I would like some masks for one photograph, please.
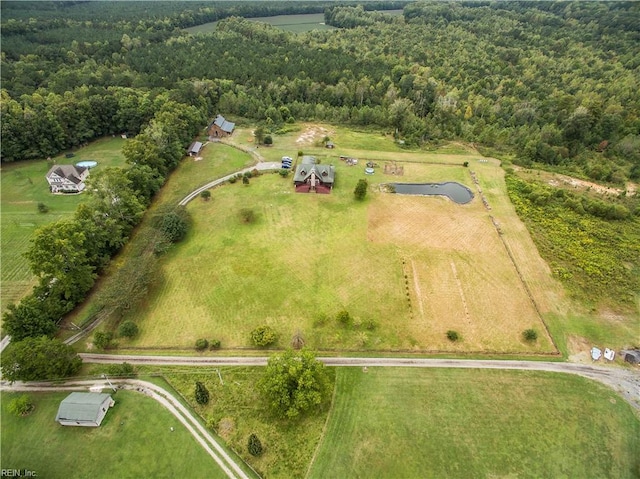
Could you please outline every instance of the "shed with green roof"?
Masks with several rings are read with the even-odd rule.
[[[104,418],[109,408],[113,406],[115,402],[109,394],[103,393],[91,393],[73,392],[61,402],[56,417],[56,421],[65,426],[75,426],[98,427]]]

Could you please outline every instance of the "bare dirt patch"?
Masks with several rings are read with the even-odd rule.
[[[325,136],[329,136],[334,133],[334,132],[324,127],[316,125],[308,125],[304,131],[304,132],[300,134],[296,140],[296,144],[301,146],[306,145],[311,145],[318,141],[322,140]]]
[[[636,195],[637,185],[631,182],[627,183],[624,190],[620,188],[608,186],[558,173],[544,172],[536,170],[535,175],[541,178],[548,184],[554,187],[566,188],[581,191],[589,191],[604,195],[615,196],[620,196],[626,189],[626,195],[631,196]],[[532,172],[520,167],[514,167],[515,170],[527,174]]]
[[[578,363],[591,363],[590,351],[591,347],[590,343],[584,338],[576,336],[569,336],[567,339],[567,347],[570,361]]]

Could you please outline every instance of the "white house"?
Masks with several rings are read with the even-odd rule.
[[[83,191],[85,188],[84,180],[89,176],[89,168],[70,165],[54,165],[49,171],[46,176],[48,182],[52,193],[56,193],[60,192],[65,193],[75,193]]]
[[[109,408],[113,406],[115,402],[109,394],[101,393],[91,393],[73,392],[61,402],[55,420],[65,426],[75,426],[98,427],[104,418]]]

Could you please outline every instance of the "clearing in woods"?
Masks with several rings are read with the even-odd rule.
[[[549,307],[548,297],[557,287],[506,197],[503,173],[497,162],[469,152],[437,152],[401,151],[384,137],[338,129],[326,131],[310,127],[278,137],[275,147],[259,150],[267,161],[296,155],[300,138],[308,136],[303,153],[317,155],[322,163],[336,165],[337,183],[331,195],[294,194],[291,180],[270,173],[251,180],[249,187],[238,183],[213,189],[211,202],[193,201],[188,206],[194,225],[186,240],[175,247],[163,261],[163,280],[144,304],[129,314],[139,319],[140,336],[123,347],[167,347],[190,348],[198,337],[221,339],[224,348],[250,347],[249,331],[266,323],[280,333],[279,347],[286,347],[297,329],[302,332],[308,347],[319,349],[490,351],[516,353],[550,353],[557,352],[536,309],[536,304],[544,315]],[[393,159],[405,167],[401,181],[457,181],[471,188],[476,196],[468,205],[458,205],[443,197],[414,197],[381,192],[381,183],[398,181],[398,176],[384,175],[384,163]],[[360,178],[366,178],[370,185],[367,201],[360,203],[353,200],[353,189]],[[349,328],[339,327],[334,316],[344,308],[355,320]],[[243,225],[238,212],[249,205],[255,209],[257,221]],[[540,336],[535,344],[522,342],[523,329],[534,328]],[[317,144],[327,132],[339,147],[330,151]],[[337,158],[345,153],[361,160],[358,166],[348,166]],[[379,164],[374,175],[364,176],[364,165],[369,159]],[[456,330],[463,339],[453,344],[446,337],[447,330]],[[492,210],[488,210],[477,191],[479,185]],[[210,153],[227,146],[211,144]],[[469,170],[476,171],[477,187]]]

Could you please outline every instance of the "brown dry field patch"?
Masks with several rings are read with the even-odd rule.
[[[378,197],[369,209],[367,238],[370,242],[396,245],[405,261],[412,306],[412,317],[407,325],[411,335],[423,348],[441,350],[482,351],[555,351],[550,338],[489,216],[478,196],[468,205],[459,205],[443,197],[419,197],[385,194]],[[521,339],[522,330],[532,327],[539,332],[540,338],[536,346],[525,345]],[[461,342],[453,344],[446,339],[446,331],[451,329],[458,332],[464,338]]]

